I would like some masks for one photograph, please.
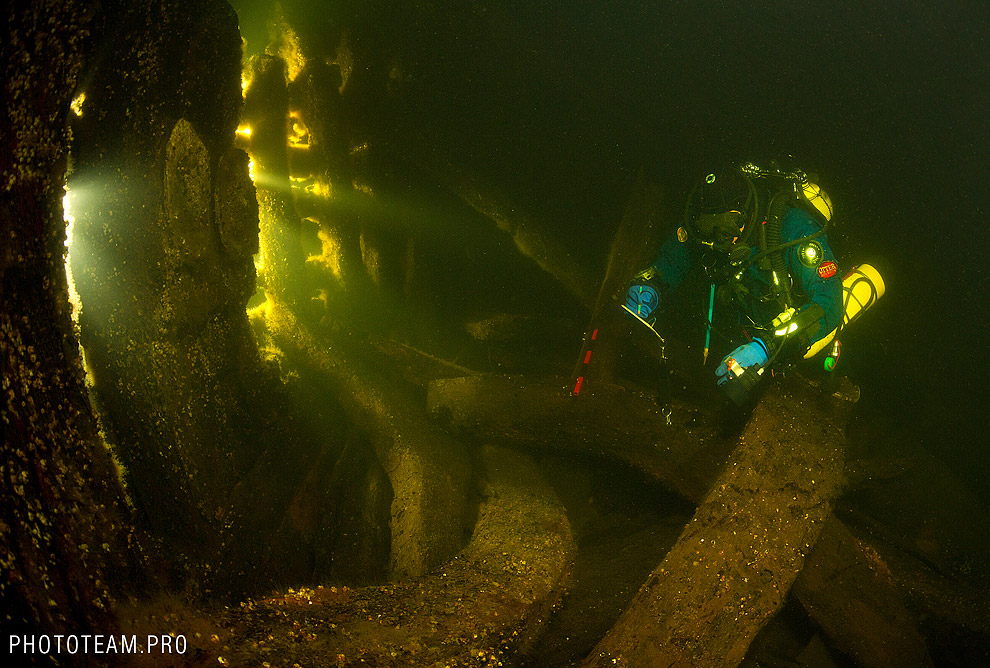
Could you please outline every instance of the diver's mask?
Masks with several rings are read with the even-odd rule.
[[[701,243],[716,250],[728,250],[734,240],[740,236],[746,219],[741,211],[731,210],[723,213],[713,214],[703,214],[696,218],[694,225]]]
[[[699,243],[708,248],[703,257],[702,262],[711,273],[735,272],[734,268],[750,258],[751,248],[740,241],[746,222],[746,216],[736,209],[727,212],[716,214],[703,214],[696,219],[694,225]]]

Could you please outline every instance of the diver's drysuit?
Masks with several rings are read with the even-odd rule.
[[[664,294],[676,289],[694,266],[704,266],[712,285],[708,316],[710,338],[714,302],[733,305],[735,325],[729,335],[736,347],[716,368],[717,383],[736,403],[745,403],[759,379],[775,362],[799,358],[822,347],[826,338],[834,337],[843,320],[843,289],[836,259],[824,234],[827,220],[801,208],[802,201],[795,193],[794,180],[785,180],[776,192],[767,192],[768,206],[760,207],[752,181],[743,171],[747,192],[738,184],[735,194],[702,192],[688,208],[685,223],[662,246],[656,260],[633,279],[626,293],[626,309],[651,324]],[[702,189],[710,191],[717,181],[738,178],[738,169],[720,175],[709,174]]]

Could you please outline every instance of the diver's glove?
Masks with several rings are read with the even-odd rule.
[[[748,372],[753,372],[758,375],[762,375],[762,371],[769,358],[769,352],[767,346],[757,337],[751,342],[741,345],[724,358],[716,370],[717,385],[721,387],[733,380],[737,382]]]
[[[655,273],[651,267],[638,273],[631,281],[626,291],[625,306],[629,311],[652,326],[656,320],[656,312],[659,306],[660,299],[658,286],[654,279]]]
[[[752,394],[761,379],[769,360],[769,351],[767,346],[761,339],[757,338],[750,342],[738,347],[722,360],[716,371],[717,385],[735,404],[741,407],[745,406],[750,402]]]

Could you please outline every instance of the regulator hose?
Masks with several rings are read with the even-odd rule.
[[[770,255],[772,263],[776,258],[777,264],[770,265],[775,271],[784,266],[782,251],[787,248],[811,241],[825,234],[830,221],[825,220],[821,228],[813,233],[784,243],[780,242],[783,216],[792,204],[787,201],[787,197],[779,197],[775,196],[771,203],[767,218],[767,224],[761,227],[769,228],[765,231],[766,237],[766,245],[738,268],[743,269]],[[776,234],[772,233],[776,226]]]
[[[749,245],[749,240],[758,224],[760,206],[758,193],[752,179],[748,177],[745,173],[741,172],[747,184],[749,191],[746,207],[749,213],[749,216],[740,235],[739,243],[745,245]]]
[[[781,240],[783,218],[791,204],[787,191],[783,189],[772,197],[769,207],[767,225],[767,248],[761,253],[769,253],[771,266],[775,276],[780,282],[775,281],[775,286],[778,296],[782,296],[785,304],[789,306],[791,302],[789,279],[785,283],[785,278],[789,276],[783,259]]]

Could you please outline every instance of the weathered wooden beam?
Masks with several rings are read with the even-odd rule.
[[[696,503],[700,503],[736,440],[719,438],[712,427],[714,416],[693,407],[675,405],[672,425],[666,426],[651,398],[610,385],[599,385],[578,397],[570,396],[565,379],[527,379],[520,377],[473,376],[431,382],[428,402],[432,411],[450,421],[452,427],[480,438],[536,448],[550,447],[621,460],[638,468]],[[896,666],[905,656],[918,657],[922,667],[927,653],[912,619],[906,614],[898,593],[881,581],[883,575],[864,567],[863,549],[834,517],[830,515],[829,527],[806,562],[807,574],[799,576],[793,593],[829,635],[831,642],[851,656],[865,655],[864,666]],[[795,438],[794,426],[801,423],[829,424],[838,439],[847,407],[840,401],[825,400],[813,387],[796,384],[787,400],[767,398],[759,416],[772,404],[791,420],[778,433],[779,438]],[[874,646],[885,641],[870,629],[888,629],[888,637],[904,639],[899,649]],[[840,574],[853,568],[858,576],[845,587]],[[748,448],[755,448],[754,459],[761,448],[750,438]],[[858,615],[850,615],[844,606],[856,605]],[[823,444],[809,437],[810,449]],[[759,485],[773,485],[769,479]]]
[[[495,186],[467,176],[465,170],[451,168],[446,179],[455,193],[467,204],[483,216],[494,222],[499,229],[509,235],[521,253],[530,258],[542,269],[559,281],[563,286],[585,304],[590,306],[595,294],[595,280],[557,239],[546,231],[539,220],[520,205],[512,203],[512,199],[508,194],[499,192]]]
[[[794,585],[793,592],[809,614],[836,646],[863,668],[897,668],[907,666],[922,668],[933,665],[924,640],[894,583],[889,571],[875,550],[857,540],[840,520],[833,515],[827,521],[821,536]]]
[[[934,647],[940,644],[965,648],[959,651],[979,656],[979,660],[958,658],[958,665],[981,665],[990,659],[990,607],[986,604],[990,592],[979,572],[965,567],[966,575],[956,569],[950,561],[926,555],[910,540],[910,532],[898,532],[862,513],[849,513],[849,508],[843,508],[841,514],[848,517],[851,538],[866,556],[872,570],[878,577],[893,583],[912,617],[921,620],[925,636]],[[927,490],[928,494],[950,496],[952,488],[933,480],[934,487]],[[926,469],[924,475],[926,481],[932,480],[931,471]]]
[[[736,440],[719,438],[712,427],[716,417],[695,407],[675,405],[672,424],[667,427],[650,397],[602,383],[578,397],[570,396],[565,379],[529,379],[521,377],[472,376],[431,382],[428,400],[431,411],[449,421],[452,427],[476,438],[537,448],[554,448],[620,460],[638,468],[695,503],[701,503]],[[925,648],[912,619],[906,614],[898,593],[885,584],[875,569],[864,568],[864,549],[832,515],[827,530],[806,562],[807,574],[799,575],[793,592],[827,633],[833,643],[851,656],[866,655],[863,666],[896,666],[906,656],[919,657],[918,665],[924,666]],[[841,399],[825,399],[815,387],[795,384],[787,399],[766,397],[763,412],[770,403],[791,421],[779,430],[780,438],[796,438],[795,424],[810,423],[829,425],[835,434],[842,429],[848,405]],[[904,639],[899,649],[875,647],[884,640],[871,632],[875,627],[889,630],[888,637]],[[852,568],[858,576],[845,587],[840,574]],[[850,615],[844,606],[856,605],[858,615]],[[810,449],[823,446],[809,437]],[[757,447],[751,437],[748,448]]]
[[[742,661],[753,638],[781,606],[830,515],[842,481],[844,437],[840,426],[818,409],[808,387],[794,382],[777,386],[760,401],[727,464],[680,537],[609,633],[603,638],[584,662],[583,667],[640,666],[655,668],[666,666],[735,667]]]
[[[463,545],[468,489],[472,474],[472,465],[466,448],[446,435],[423,415],[421,400],[388,377],[372,369],[355,350],[344,351],[339,344],[316,336],[286,308],[270,301],[265,323],[271,336],[294,363],[307,366],[323,377],[351,419],[369,438],[392,486],[390,577],[397,579],[424,574],[445,563]]]
[[[653,397],[617,386],[600,384],[578,396],[570,396],[570,379],[514,376],[480,375],[436,380],[429,384],[427,401],[430,412],[449,424],[455,431],[489,442],[542,449],[553,448],[623,461],[639,469],[696,503],[702,497],[736,441],[718,437],[714,417],[693,406],[678,404],[674,410],[672,424],[668,426]]]
[[[267,660],[274,665],[377,666],[497,666],[522,650],[539,634],[565,592],[576,550],[565,510],[533,461],[525,454],[494,447],[480,448],[485,495],[470,543],[450,562],[429,575],[387,585],[354,589],[330,587],[283,592],[245,605],[224,615],[214,644],[204,649],[215,665],[261,665]]]

